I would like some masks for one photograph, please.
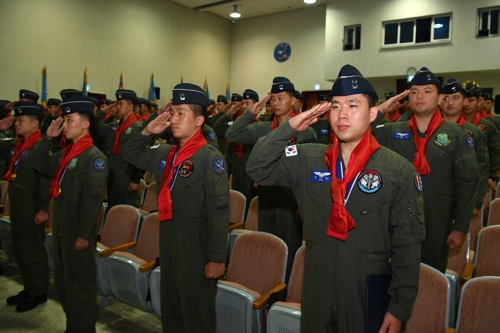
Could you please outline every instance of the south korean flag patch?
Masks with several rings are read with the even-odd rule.
[[[287,146],[285,149],[285,153],[286,157],[295,156],[299,155],[298,154],[297,146],[295,145],[290,145],[292,146]]]

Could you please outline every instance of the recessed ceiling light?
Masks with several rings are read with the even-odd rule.
[[[315,0],[304,0],[304,3],[309,4],[313,4],[317,1]]]

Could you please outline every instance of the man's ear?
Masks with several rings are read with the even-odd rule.
[[[199,116],[197,117],[196,118],[196,126],[201,127],[203,124],[205,120],[204,116]]]
[[[375,106],[369,109],[371,110],[369,110],[370,116],[370,123],[374,121],[375,120],[377,116],[379,111],[377,107]]]
[[[85,120],[84,122],[83,120],[82,128],[84,129],[88,129],[90,126],[90,122],[89,120]]]

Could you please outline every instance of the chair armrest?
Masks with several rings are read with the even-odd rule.
[[[242,222],[238,222],[236,223],[230,223],[229,228],[228,226],[228,231],[231,231],[237,229],[242,229],[244,227],[244,223]]]
[[[281,284],[264,294],[256,300],[253,303],[253,308],[257,310],[263,308],[268,303],[270,295],[273,293],[280,291],[286,288],[288,286],[285,284]]]
[[[143,272],[153,269],[155,264],[155,261],[149,261],[151,262],[147,262],[147,263],[140,266],[139,269],[140,272]]]
[[[474,263],[472,262],[468,263],[467,264],[462,275],[462,284],[470,280],[472,277],[473,272],[474,268]]]
[[[453,328],[447,328],[445,332],[446,333],[455,333],[455,329]]]
[[[45,234],[47,234],[51,232],[52,230],[52,228],[45,228]]]
[[[138,203],[137,208],[138,208],[142,207],[144,203],[143,202],[139,202],[141,203]]]
[[[132,242],[124,244],[115,247],[106,249],[100,252],[99,255],[101,257],[106,257],[117,251],[124,251],[132,248],[135,247],[136,243],[137,242]]]
[[[0,217],[10,216],[10,213],[2,213],[1,215],[0,213]]]

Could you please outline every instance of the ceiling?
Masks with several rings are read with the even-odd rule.
[[[228,15],[234,10],[233,5],[238,5],[238,11],[242,16],[238,20],[253,17],[288,11],[322,4],[326,4],[327,0],[317,0],[315,4],[305,4],[303,0],[239,0],[235,1],[231,0],[172,0],[172,1],[189,8],[192,8],[199,11],[207,11],[213,13],[229,20],[233,19]]]

